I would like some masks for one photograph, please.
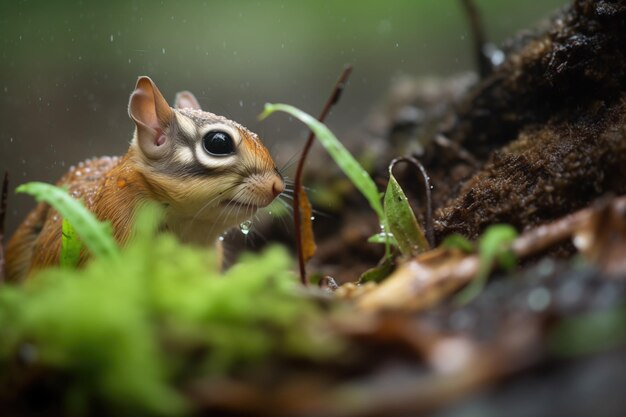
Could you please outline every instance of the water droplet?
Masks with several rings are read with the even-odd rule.
[[[165,54],[166,52],[165,48],[162,48],[162,54]]]
[[[112,33],[110,36],[110,42],[113,42],[114,40],[114,36]]]
[[[240,99],[239,103],[240,107],[243,107],[244,104],[242,99],[241,101]]]
[[[252,222],[249,220],[245,220],[247,221],[242,222],[239,226],[241,233],[245,234],[243,235],[248,235],[249,231],[250,233],[250,229]]]

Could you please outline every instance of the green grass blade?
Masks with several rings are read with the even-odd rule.
[[[63,218],[62,225],[62,241],[60,261],[61,267],[66,267],[73,268],[77,266],[80,259],[80,253],[83,245],[71,224],[66,218]]]
[[[308,114],[292,106],[284,104],[266,104],[264,112],[260,115],[260,119],[264,119],[271,114],[277,111],[285,112],[296,118],[309,127],[315,134],[319,141],[346,175],[347,175],[356,188],[362,193],[378,216],[382,225],[384,222],[384,213],[379,193],[377,188],[373,180],[357,161],[329,129],[322,123]]]
[[[399,184],[393,175],[390,167],[389,171],[390,177],[384,199],[384,211],[387,221],[388,226],[395,239],[402,254],[407,256],[411,255],[414,256],[429,249],[429,245],[424,233],[417,220],[409,203],[407,198]]]
[[[83,243],[95,257],[100,257],[114,258],[119,256],[119,248],[112,235],[110,226],[97,220],[95,216],[83,206],[81,202],[73,198],[63,189],[50,184],[38,182],[32,182],[22,185],[17,188],[16,192],[29,194],[35,198],[38,202],[45,202],[49,204],[60,213],[62,217],[68,220],[76,233],[81,239]]]

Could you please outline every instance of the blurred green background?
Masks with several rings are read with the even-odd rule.
[[[134,128],[127,115],[127,101],[138,75],[151,75],[168,100],[179,90],[188,89],[194,92],[205,109],[237,120],[262,136],[280,165],[291,157],[306,135],[303,127],[278,115],[261,124],[256,119],[265,102],[288,102],[316,115],[345,62],[354,64],[355,70],[349,87],[328,123],[337,133],[362,122],[374,104],[384,97],[393,78],[405,75],[448,75],[473,69],[471,42],[465,17],[457,0],[354,1],[115,1],[105,2],[73,1],[0,1],[0,171],[10,170],[12,188],[29,180],[56,181],[72,164],[91,156],[124,154]],[[489,38],[497,44],[524,28],[531,28],[567,0],[479,0]],[[10,233],[34,204],[28,197],[11,193],[7,228]]]

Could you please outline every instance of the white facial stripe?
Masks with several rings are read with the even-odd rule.
[[[175,152],[175,158],[176,160],[184,165],[190,165],[194,163],[195,159],[193,153],[191,149],[185,146],[180,146],[182,147],[177,148]]]
[[[208,154],[205,150],[201,139],[196,144],[196,155],[200,163],[208,168],[215,168],[233,166],[237,161],[238,156],[236,153],[228,156],[213,156]],[[235,148],[239,147],[242,139],[238,130],[226,124],[220,123],[212,123],[201,128],[201,137],[212,131],[222,131],[227,133],[232,137],[235,144]]]
[[[195,140],[197,135],[197,130],[196,126],[193,121],[186,117],[174,111],[177,121],[177,123],[183,133],[187,138]]]

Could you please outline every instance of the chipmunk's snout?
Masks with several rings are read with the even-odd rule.
[[[245,185],[249,193],[250,202],[259,207],[264,207],[268,205],[285,190],[285,184],[281,175],[277,172],[268,171],[264,173],[255,173],[246,178]],[[246,198],[242,196],[243,197],[237,197],[237,200],[244,199]]]
[[[285,189],[285,185],[284,181],[281,176],[277,176],[273,179],[272,186],[272,193],[274,198],[275,198],[282,193]]]

